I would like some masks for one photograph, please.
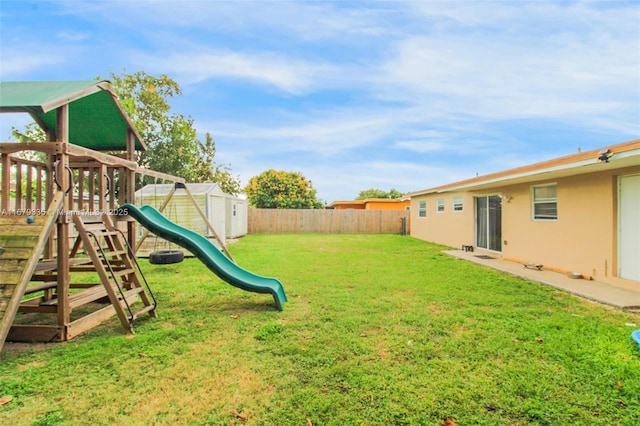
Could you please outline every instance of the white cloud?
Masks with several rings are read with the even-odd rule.
[[[236,35],[240,33],[275,33],[293,42],[298,41],[314,42],[330,39],[347,43],[361,36],[369,37],[386,33],[389,15],[397,8],[388,6],[379,7],[375,4],[365,8],[355,8],[331,2],[271,1],[169,1],[139,0],[127,2],[102,0],[98,2],[61,1],[67,14],[85,17],[92,16],[96,19],[107,20],[143,31],[149,28],[162,29],[169,27],[175,29],[187,28],[191,31],[196,29],[209,33],[228,33]]]
[[[2,47],[0,66],[0,80],[24,80],[24,76],[36,70],[50,66],[59,65],[64,62],[64,59],[48,50],[32,46],[23,45],[17,48],[7,47]]]
[[[395,146],[399,148],[420,153],[426,153],[437,152],[445,150],[447,145],[445,141],[414,140],[401,140],[395,142]]]
[[[173,75],[185,84],[191,84],[214,79],[230,79],[246,81],[261,85],[265,85],[290,94],[299,95],[306,93],[315,89],[326,75],[337,74],[335,69],[331,64],[314,63],[287,57],[279,53],[271,52],[262,52],[244,53],[210,49],[206,52],[182,53],[173,53],[166,56],[153,56],[137,53],[131,54],[135,61],[145,65],[151,69],[158,70]]]
[[[77,42],[87,40],[91,38],[91,32],[85,31],[77,31],[66,29],[57,33],[56,36],[59,39],[64,42]]]
[[[348,150],[366,145],[385,127],[384,123],[373,118],[368,120],[353,118],[346,118],[342,120],[311,120],[296,124],[286,125],[281,122],[273,127],[262,127],[240,123],[226,122],[215,126],[215,134],[221,138],[234,139],[236,143],[255,144],[259,142],[265,146],[269,146],[271,153],[283,153],[306,152],[322,157],[331,157]]]
[[[633,45],[626,42],[612,45],[592,39],[555,46],[549,41],[540,41],[537,46],[514,45],[500,40],[470,40],[455,36],[442,38],[424,37],[410,37],[399,45],[397,55],[382,66],[381,86],[387,88],[387,97],[391,91],[400,99],[416,101],[416,93],[447,100],[457,111],[481,116],[505,118],[516,116],[554,116],[562,113],[571,115],[606,111],[623,106],[610,104],[611,90],[620,92],[622,103],[628,96],[628,88],[638,81],[632,71],[638,68],[638,58],[628,54]]]
[[[448,28],[452,25],[456,25],[473,28],[499,24],[504,25],[511,22],[522,14],[522,9],[528,6],[522,2],[516,5],[504,2],[420,2],[408,1],[405,4],[415,12],[423,16],[432,20],[437,24],[439,29]]]
[[[614,13],[580,6],[567,8],[551,3],[491,3],[491,8],[484,4],[418,2],[413,5],[438,23],[444,16],[447,25],[436,25],[423,33],[407,35],[395,46],[395,51],[380,67],[377,90],[382,98],[393,99],[429,109],[436,105],[445,114],[474,117],[484,120],[526,119],[545,118],[584,123],[584,117],[597,118],[602,125],[615,128],[624,127],[638,112],[640,55],[631,53],[640,51],[640,38],[628,36],[639,31],[637,8],[630,9],[628,14]]]

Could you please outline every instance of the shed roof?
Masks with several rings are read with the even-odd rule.
[[[627,167],[640,166],[640,139],[637,139],[607,147],[591,150],[546,161],[490,174],[406,194],[406,196],[411,197],[435,193],[478,190],[483,190],[507,185],[530,182],[596,172],[605,169],[619,169]],[[606,154],[606,162],[600,159],[602,154]]]
[[[136,196],[141,197],[166,197],[173,189],[175,184],[148,184],[136,191]],[[207,195],[211,194],[218,195],[224,195],[224,193],[216,183],[188,183],[186,185],[190,193],[195,196],[200,195]]]
[[[20,82],[0,82],[0,112],[20,112],[29,113],[44,130],[52,130],[57,136],[57,108],[69,104],[69,143],[99,151],[126,151],[127,131],[131,130],[134,136],[136,149],[147,149],[144,142],[126,113],[122,108],[109,82],[105,80],[86,80],[82,81],[42,81]]]

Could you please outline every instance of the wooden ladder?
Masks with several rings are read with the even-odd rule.
[[[81,215],[77,214],[73,216],[73,221],[83,244],[85,253],[90,257],[94,267],[100,278],[123,327],[128,333],[133,333],[133,320],[148,312],[152,317],[156,317],[156,300],[146,280],[124,233],[115,226],[108,215]],[[144,305],[135,311],[132,305],[139,297]]]

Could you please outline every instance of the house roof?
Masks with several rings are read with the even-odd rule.
[[[328,207],[333,208],[340,205],[365,205],[371,203],[390,203],[388,204],[405,202],[405,198],[394,199],[388,198],[368,198],[366,199],[361,199],[346,201],[335,201],[331,203]]]
[[[550,179],[556,179],[561,177],[591,173],[606,169],[617,169],[634,166],[640,166],[640,138],[624,143],[583,152],[525,166],[494,173],[409,193],[407,196],[412,197],[434,193],[454,192],[464,190],[482,190],[507,185]]]
[[[363,200],[351,200],[349,201],[335,201],[331,203],[328,207],[329,208],[335,208],[336,206],[343,205],[364,205],[365,201]]]
[[[42,81],[20,82],[0,82],[0,112],[19,112],[28,113],[45,131],[52,130],[57,137],[57,108],[63,105],[69,104],[69,143],[99,151],[126,151],[127,131],[132,130],[134,137],[136,150],[146,149],[146,145],[118,101],[109,81],[90,80],[88,81]]]

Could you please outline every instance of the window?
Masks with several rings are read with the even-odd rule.
[[[532,212],[534,220],[557,220],[557,184],[549,184],[551,185],[536,186],[532,187]]]
[[[425,201],[419,201],[418,216],[418,217],[425,218],[427,215],[427,202]]]
[[[437,201],[437,212],[444,212],[445,208],[444,198],[438,198]]]
[[[453,211],[463,211],[463,197],[461,196],[454,196],[453,199]]]

